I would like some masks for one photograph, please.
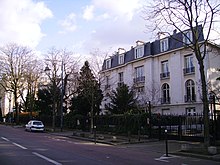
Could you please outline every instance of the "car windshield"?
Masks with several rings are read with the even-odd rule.
[[[36,121],[32,123],[34,124],[32,125],[42,125],[42,122],[38,121]]]

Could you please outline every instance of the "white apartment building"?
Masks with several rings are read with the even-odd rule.
[[[182,33],[175,33],[171,36],[156,40],[153,42],[147,42],[137,41],[135,47],[131,47],[129,51],[119,48],[117,53],[105,60],[104,61],[101,73],[101,86],[104,96],[101,108],[105,110],[104,105],[109,103],[108,95],[111,91],[116,89],[121,83],[124,83],[135,90],[139,103],[142,107],[146,107],[146,106],[150,100],[153,113],[168,114],[182,114],[193,115],[198,113],[202,113],[203,108],[201,99],[202,95],[199,67],[197,60],[194,53],[187,45],[192,37],[191,32],[186,30],[185,34],[190,38],[186,38]],[[220,99],[220,82],[215,79],[220,76],[220,74],[217,70],[220,66],[220,46],[210,43],[209,43],[204,61],[206,78],[207,78],[207,87],[210,92],[214,92]],[[200,29],[199,38],[200,42],[203,42],[204,38],[201,28]],[[220,110],[218,106],[217,110]]]

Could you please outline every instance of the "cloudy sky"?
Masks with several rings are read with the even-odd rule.
[[[42,52],[46,52],[49,48],[54,47],[59,48],[57,49],[65,48],[83,56],[98,48],[103,51],[117,51],[118,47],[123,47],[128,50],[131,46],[135,45],[135,41],[138,40],[148,41],[151,36],[146,34],[146,21],[142,18],[143,14],[143,8],[144,0],[66,0],[0,0],[0,44],[2,45],[7,43],[14,42],[32,47]]]

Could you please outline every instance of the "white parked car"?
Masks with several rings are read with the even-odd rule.
[[[44,130],[44,125],[41,121],[37,120],[31,120],[28,122],[29,123],[25,125],[25,130],[28,131],[39,131],[43,132]]]

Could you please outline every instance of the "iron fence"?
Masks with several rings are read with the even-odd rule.
[[[184,140],[188,140],[203,141],[204,133],[204,125],[203,114],[196,114],[192,116],[184,115],[166,115],[154,117],[152,117],[152,136],[155,137],[160,138],[158,139],[164,138],[164,131],[167,130],[167,133],[170,139]],[[220,115],[216,113],[216,118],[214,119],[211,115],[210,118],[209,122],[210,128],[210,136],[211,140],[220,140],[220,134],[217,132],[220,132]]]

